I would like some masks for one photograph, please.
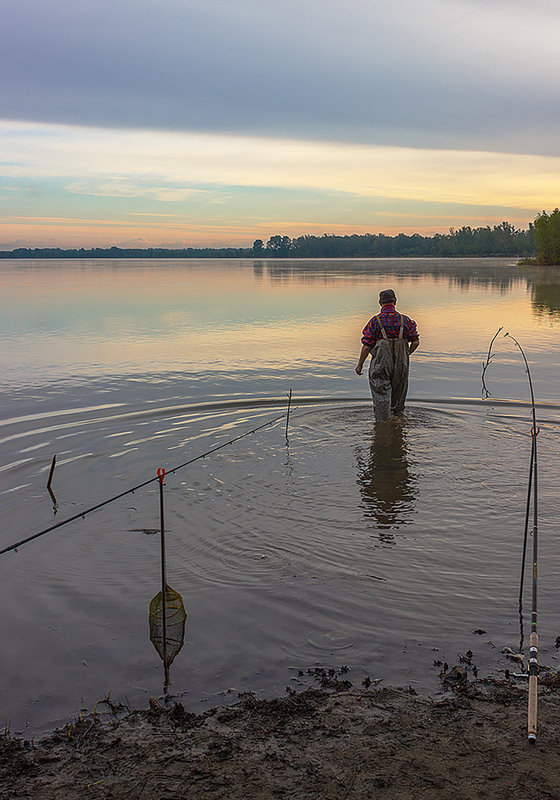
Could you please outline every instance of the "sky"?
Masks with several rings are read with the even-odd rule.
[[[0,51],[0,248],[63,246],[250,246],[254,239],[277,235],[416,232],[428,235],[455,227],[499,224],[504,219],[524,229],[539,211],[560,206],[560,8],[554,0],[390,0],[169,0],[2,0]]]

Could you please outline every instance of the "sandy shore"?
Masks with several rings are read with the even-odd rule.
[[[90,717],[66,726],[39,743],[28,743],[0,736],[0,799],[79,800],[90,797],[135,800],[176,800],[251,799],[338,800],[468,799],[537,800],[560,797],[560,696],[558,675],[548,676],[548,684],[540,687],[538,742],[533,746],[526,741],[526,687],[507,681],[458,682],[440,702],[405,689],[358,690],[342,682],[331,691],[314,689],[269,701],[246,695],[234,706],[217,708],[200,715],[189,714],[179,703],[164,709],[152,700],[150,710],[128,712],[121,718]]]

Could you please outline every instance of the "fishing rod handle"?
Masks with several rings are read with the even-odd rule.
[[[531,741],[536,741],[537,729],[537,693],[538,679],[536,675],[530,675],[529,680],[528,716],[528,739]]]
[[[538,682],[538,663],[537,659],[538,649],[538,633],[532,632],[530,636],[530,649],[528,662],[529,678],[528,711],[528,739],[532,742],[536,742],[537,728],[537,704]]]

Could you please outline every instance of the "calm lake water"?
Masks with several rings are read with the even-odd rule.
[[[501,649],[519,644],[517,598],[530,444],[527,378],[512,340],[499,336],[487,381],[493,397],[481,405],[481,369],[491,338],[501,325],[525,346],[540,403],[540,627],[542,662],[557,665],[559,541],[560,415],[560,273],[519,269],[511,259],[411,260],[317,261],[0,261],[0,498],[3,520],[0,549],[155,475],[272,419],[285,409],[288,390],[295,392],[288,447],[282,420],[165,478],[168,583],[182,595],[187,614],[184,645],[171,667],[170,692],[192,711],[237,699],[237,692],[253,690],[268,697],[306,684],[308,668],[349,666],[348,679],[359,686],[364,678],[439,692],[439,661],[453,662],[469,648],[480,671],[498,674],[507,666]],[[153,484],[0,558],[2,674],[0,713],[20,733],[41,731],[105,697],[140,707],[163,692],[163,665],[149,638],[148,604],[160,587],[158,486]],[[394,287],[399,309],[417,320],[422,346],[413,356],[408,409],[403,421],[374,427],[367,378],[354,374],[362,327],[377,309],[377,292]],[[57,514],[45,486],[54,453]]]

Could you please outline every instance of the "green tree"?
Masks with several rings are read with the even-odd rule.
[[[549,214],[545,211],[538,215],[534,223],[534,235],[537,252],[537,262],[546,265],[560,265],[560,211],[557,207],[554,211]]]
[[[256,255],[261,255],[264,249],[264,243],[262,239],[256,239],[253,243],[252,247],[253,251]]]

